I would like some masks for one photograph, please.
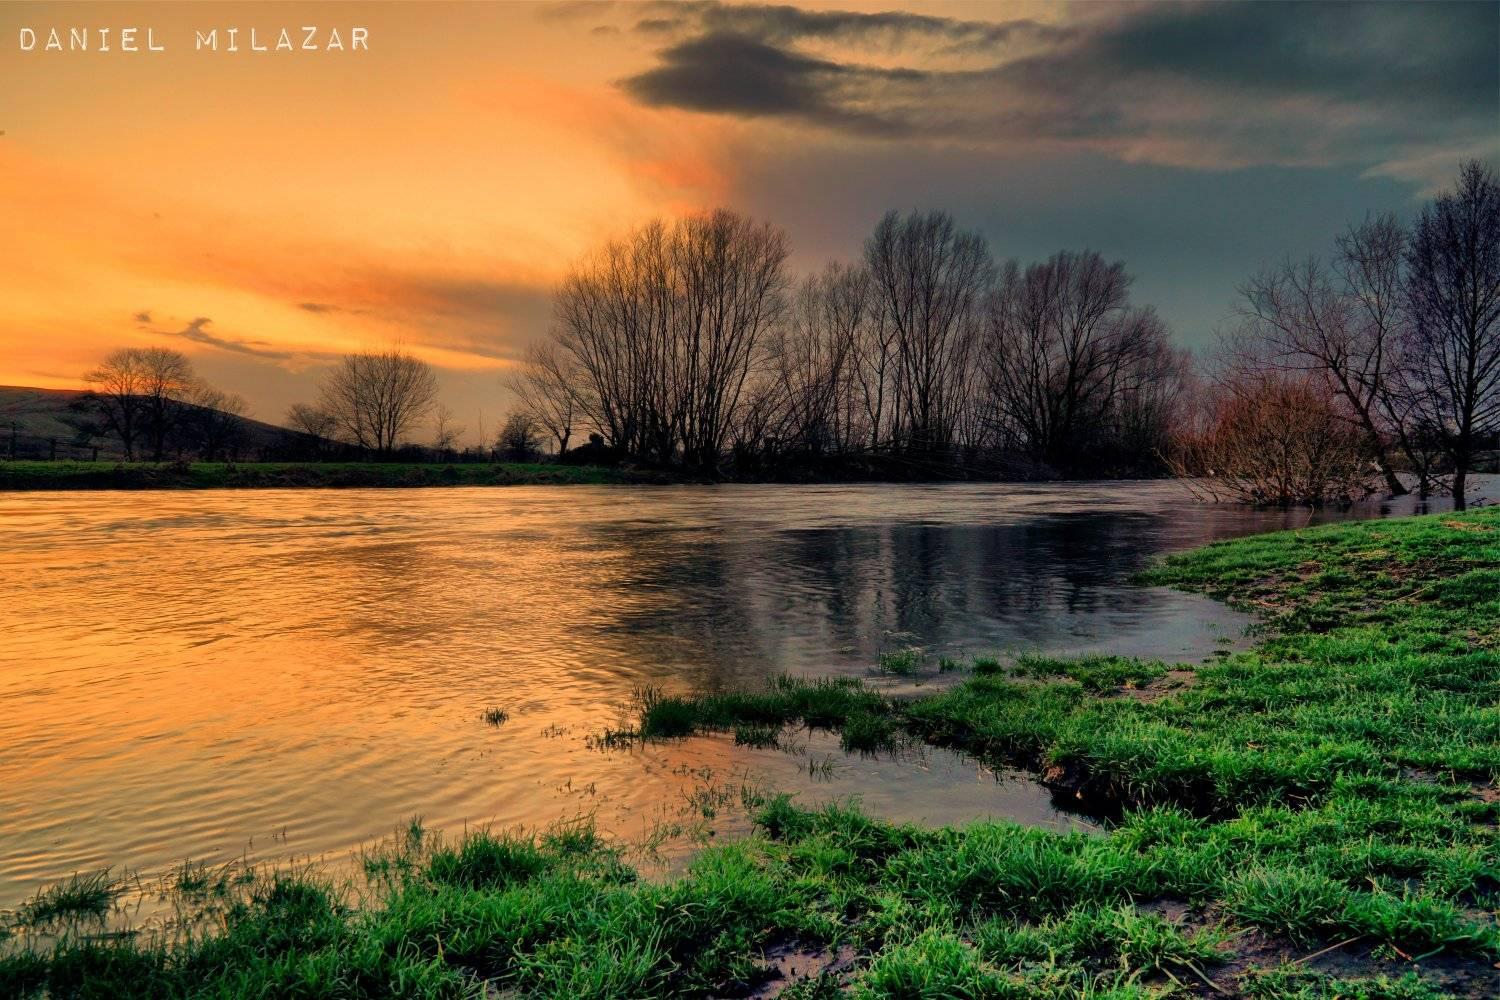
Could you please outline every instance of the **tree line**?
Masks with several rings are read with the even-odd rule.
[[[232,457],[244,443],[244,415],[249,408],[243,397],[217,389],[196,374],[188,358],[180,352],[162,347],[116,349],[84,377],[90,389],[72,405],[73,424],[80,440],[111,437],[118,441],[126,460],[147,459],[158,461],[190,451],[209,460]]]
[[[726,461],[752,471],[859,456],[883,456],[927,471],[979,469],[1006,455],[1066,474],[1118,474],[1159,469],[1188,373],[1188,356],[1171,345],[1165,326],[1152,309],[1131,303],[1126,268],[1091,251],[1060,253],[1039,263],[997,265],[982,234],[961,228],[947,212],[889,214],[878,223],[857,263],[834,262],[797,282],[788,274],[785,233],[726,209],[669,223],[652,222],[607,245],[578,265],[557,290],[554,328],[529,353],[512,389],[561,452],[582,429],[632,461],[710,469]]]
[[[1093,251],[1064,251],[1032,263],[996,262],[983,236],[942,212],[887,213],[865,242],[860,257],[796,280],[787,272],[788,244],[783,231],[727,210],[642,226],[585,257],[557,289],[553,328],[530,351],[511,385],[526,417],[563,454],[582,432],[594,438],[585,450],[645,463],[766,473],[789,467],[835,468],[840,459],[879,457],[928,474],[1014,472],[1093,477],[1177,472],[1217,499],[1284,503],[1356,499],[1383,487],[1388,493],[1451,491],[1462,507],[1471,471],[1500,433],[1500,199],[1492,170],[1473,161],[1462,169],[1455,188],[1425,205],[1408,228],[1391,215],[1368,219],[1338,237],[1331,257],[1292,261],[1258,273],[1241,288],[1234,327],[1219,351],[1195,364],[1151,307],[1132,302],[1130,273]]]
[[[1387,214],[1353,225],[1334,241],[1332,253],[1264,268],[1240,288],[1234,325],[1215,354],[1198,362],[1177,346],[1153,308],[1132,301],[1130,273],[1093,251],[1064,251],[1032,263],[996,262],[984,237],[943,212],[887,213],[852,262],[836,261],[801,279],[790,274],[788,238],[778,227],[726,210],[649,223],[603,245],[573,268],[555,292],[554,322],[507,381],[516,403],[484,457],[638,463],[753,475],[1110,476],[1176,473],[1212,499],[1276,503],[1351,500],[1374,492],[1451,491],[1462,507],[1472,471],[1500,434],[1500,188],[1491,169],[1476,161],[1464,166],[1453,189],[1423,206],[1409,226]],[[317,401],[290,408],[284,457],[454,457],[464,430],[441,403],[432,367],[398,347],[345,355],[324,378]],[[128,458],[233,457],[243,435],[245,402],[204,383],[181,353],[160,347],[118,350],[88,376],[87,432],[115,437]],[[431,419],[431,450],[410,442]]]

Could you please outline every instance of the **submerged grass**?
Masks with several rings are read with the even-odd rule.
[[[29,928],[39,928],[62,921],[84,918],[103,919],[122,888],[108,868],[92,872],[76,874],[66,880],[43,889],[18,909],[15,924]]]
[[[1106,835],[1063,834],[994,821],[941,830],[879,822],[846,805],[807,810],[780,796],[763,803],[754,836],[705,850],[682,877],[645,882],[586,824],[534,837],[476,834],[452,844],[407,834],[366,870],[372,882],[358,907],[317,879],[289,876],[237,887],[218,930],[180,939],[66,937],[47,946],[19,937],[0,960],[0,995],[415,997],[475,996],[620,997],[743,995],[766,983],[762,956],[775,947],[854,950],[853,966],[796,983],[783,997],[1116,997],[1225,994],[1259,998],[1498,996],[1500,868],[1500,514],[1490,512],[1330,527],[1224,543],[1168,560],[1150,579],[1207,591],[1259,610],[1271,628],[1257,648],[1199,668],[1191,684],[1161,690],[1165,665],[1120,659],[978,661],[958,688],[899,702],[856,681],[777,681],[763,690],[690,698],[643,691],[630,740],[729,730],[749,745],[788,724],[837,729],[848,749],[877,749],[914,736],[1036,771],[1061,794],[1115,809],[1119,820]],[[1336,945],[1349,953],[1332,969],[1317,964]],[[1147,686],[1152,698],[1121,696]]]

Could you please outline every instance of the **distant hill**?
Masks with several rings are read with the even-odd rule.
[[[18,440],[22,457],[47,457],[55,439],[59,458],[83,457],[82,452],[91,452],[92,445],[98,445],[100,458],[119,458],[122,454],[118,442],[107,439],[81,443],[77,430],[78,414],[70,408],[84,394],[84,390],[54,389],[0,385],[0,456],[7,455],[13,430]],[[243,448],[249,454],[276,446],[288,432],[283,428],[250,418],[237,417],[243,432]]]

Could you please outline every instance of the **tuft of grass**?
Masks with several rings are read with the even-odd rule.
[[[840,730],[841,745],[846,752],[873,753],[894,748],[897,742],[896,736],[897,728],[895,721],[887,715],[863,711],[852,714],[846,718]]]
[[[771,726],[748,723],[734,726],[734,744],[759,748],[776,748],[779,744],[779,728]]]
[[[65,881],[44,888],[18,909],[16,922],[22,926],[37,928],[61,921],[84,918],[100,920],[106,915],[121,890],[120,883],[112,875],[112,870],[107,868],[87,873],[76,873]]]
[[[501,708],[492,706],[486,709],[482,714],[481,718],[487,724],[497,728],[505,723],[509,718],[509,713],[505,710]]]
[[[882,673],[900,676],[910,676],[920,671],[925,662],[925,653],[918,647],[911,646],[885,652],[878,657],[877,670]]]
[[[692,734],[698,724],[698,708],[687,698],[665,695],[655,688],[644,688],[637,694],[640,705],[640,723],[638,732],[642,738],[651,739],[684,737]]]
[[[1166,675],[1168,667],[1159,661],[1143,661],[1127,657],[1096,655],[1073,658],[1060,658],[1023,655],[1016,660],[1016,673],[1020,676],[1039,678],[1063,677],[1073,680],[1092,693],[1102,693],[1126,687],[1141,688]]]
[[[1003,672],[1002,664],[998,658],[991,656],[978,656],[972,660],[972,673],[982,676],[998,674]]]

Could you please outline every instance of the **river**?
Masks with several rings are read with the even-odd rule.
[[[643,839],[688,815],[706,817],[736,784],[791,790],[810,800],[855,795],[878,814],[936,824],[995,814],[1057,827],[1089,825],[1057,809],[1036,784],[936,750],[889,758],[846,757],[830,736],[805,735],[798,754],[737,747],[725,736],[602,753],[587,738],[616,722],[636,689],[758,684],[774,674],[869,676],[881,651],[918,645],[932,661],[978,653],[1111,651],[1192,662],[1243,642],[1244,618],[1204,598],[1129,584],[1130,575],[1161,554],[1226,537],[1341,517],[1410,513],[1412,502],[1364,505],[1344,513],[1258,512],[1194,504],[1172,482],[910,486],[528,487],[471,489],[0,493],[0,907],[72,872],[113,865],[159,872],[182,860],[335,858],[419,815],[431,827],[536,825],[584,814],[618,837]],[[493,705],[510,716],[497,728],[480,718]]]

